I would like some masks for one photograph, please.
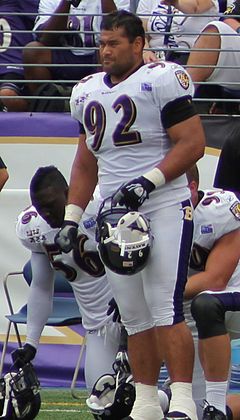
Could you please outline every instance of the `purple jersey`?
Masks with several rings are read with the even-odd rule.
[[[22,47],[33,40],[32,32],[23,32],[26,31],[31,31],[33,27],[38,8],[39,0],[1,0],[0,5],[0,44],[1,62],[7,65],[0,65],[0,74],[2,75],[6,73],[16,73],[23,74],[22,59],[22,53],[21,48],[8,48],[11,47]],[[20,15],[23,13],[28,13],[28,15]],[[22,32],[14,32],[16,31],[24,31]],[[11,15],[8,13],[14,13]]]

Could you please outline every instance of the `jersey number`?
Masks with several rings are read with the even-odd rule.
[[[0,31],[1,35],[0,40],[0,53],[2,53],[6,51],[10,45],[11,43],[12,35],[10,26],[6,19],[2,18],[0,18]]]
[[[97,251],[85,251],[84,246],[89,237],[83,234],[78,236],[77,240],[79,245],[74,249],[73,254],[73,260],[82,270],[88,274],[93,277],[98,277],[102,276],[105,272],[104,267],[100,259],[99,255]],[[55,244],[45,244],[45,248],[47,252],[48,257],[52,265],[55,270],[61,270],[64,274],[67,280],[71,282],[75,280],[77,276],[76,270],[71,266],[55,258],[57,256],[62,254],[57,245]]]
[[[118,147],[118,146],[131,145],[141,143],[141,137],[139,132],[135,130],[130,130],[135,121],[137,113],[135,104],[129,96],[125,95],[120,95],[113,104],[112,107],[117,114],[120,110],[122,112],[122,116],[115,129],[112,135],[112,139],[115,146]],[[93,142],[91,146],[94,151],[98,151],[102,143],[103,138],[105,133],[106,125],[106,115],[104,107],[99,102],[95,101],[91,101],[87,106],[85,110],[84,119],[84,123],[88,130],[94,137]]]

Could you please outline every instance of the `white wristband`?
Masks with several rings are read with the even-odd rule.
[[[81,218],[83,213],[84,212],[82,208],[74,204],[68,204],[65,208],[65,215],[64,220],[67,220],[72,221],[78,224],[79,224]]]
[[[155,168],[143,175],[143,176],[155,185],[155,187],[159,187],[164,185],[166,182],[165,177],[162,171],[156,167]]]

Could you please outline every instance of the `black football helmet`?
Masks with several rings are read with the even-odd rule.
[[[112,271],[118,274],[125,275],[131,275],[141,271],[146,265],[149,256],[153,238],[151,232],[149,220],[142,213],[135,211],[129,211],[124,207],[118,205],[113,206],[111,197],[103,201],[98,213],[97,220],[96,239],[97,239],[100,256],[104,264]]]
[[[40,389],[40,384],[34,369],[31,363],[27,363],[16,372],[10,372],[4,375],[4,377],[0,379],[0,419],[13,420],[21,419],[22,420],[33,420],[37,415],[40,409],[41,404]]]

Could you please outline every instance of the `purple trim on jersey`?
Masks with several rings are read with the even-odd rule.
[[[82,125],[79,121],[79,134],[85,134],[85,130],[83,124]]]
[[[103,78],[104,83],[110,88],[111,88],[118,84],[119,83],[112,83],[111,79],[111,75],[107,73],[106,73]],[[128,75],[128,77],[137,71],[144,65],[144,62],[140,62],[142,63]]]
[[[208,295],[212,295],[221,301],[224,306],[226,312],[227,311],[240,311],[240,292],[225,292],[221,293],[212,293]]]
[[[6,166],[4,162],[0,156],[0,169],[6,168]]]
[[[0,120],[1,132],[0,136],[6,137],[9,136],[43,137],[74,137],[78,138],[79,134],[79,129],[78,122],[71,117],[69,113],[32,113],[22,112],[0,113]]]
[[[176,286],[174,296],[174,310],[175,312],[173,320],[173,324],[176,324],[184,320],[183,307],[183,294],[187,278],[189,262],[193,233],[193,220],[187,220],[185,217],[183,220],[183,226],[181,242],[180,246],[179,261]],[[181,203],[182,205],[182,212],[184,208],[191,206],[190,200],[186,200]]]

